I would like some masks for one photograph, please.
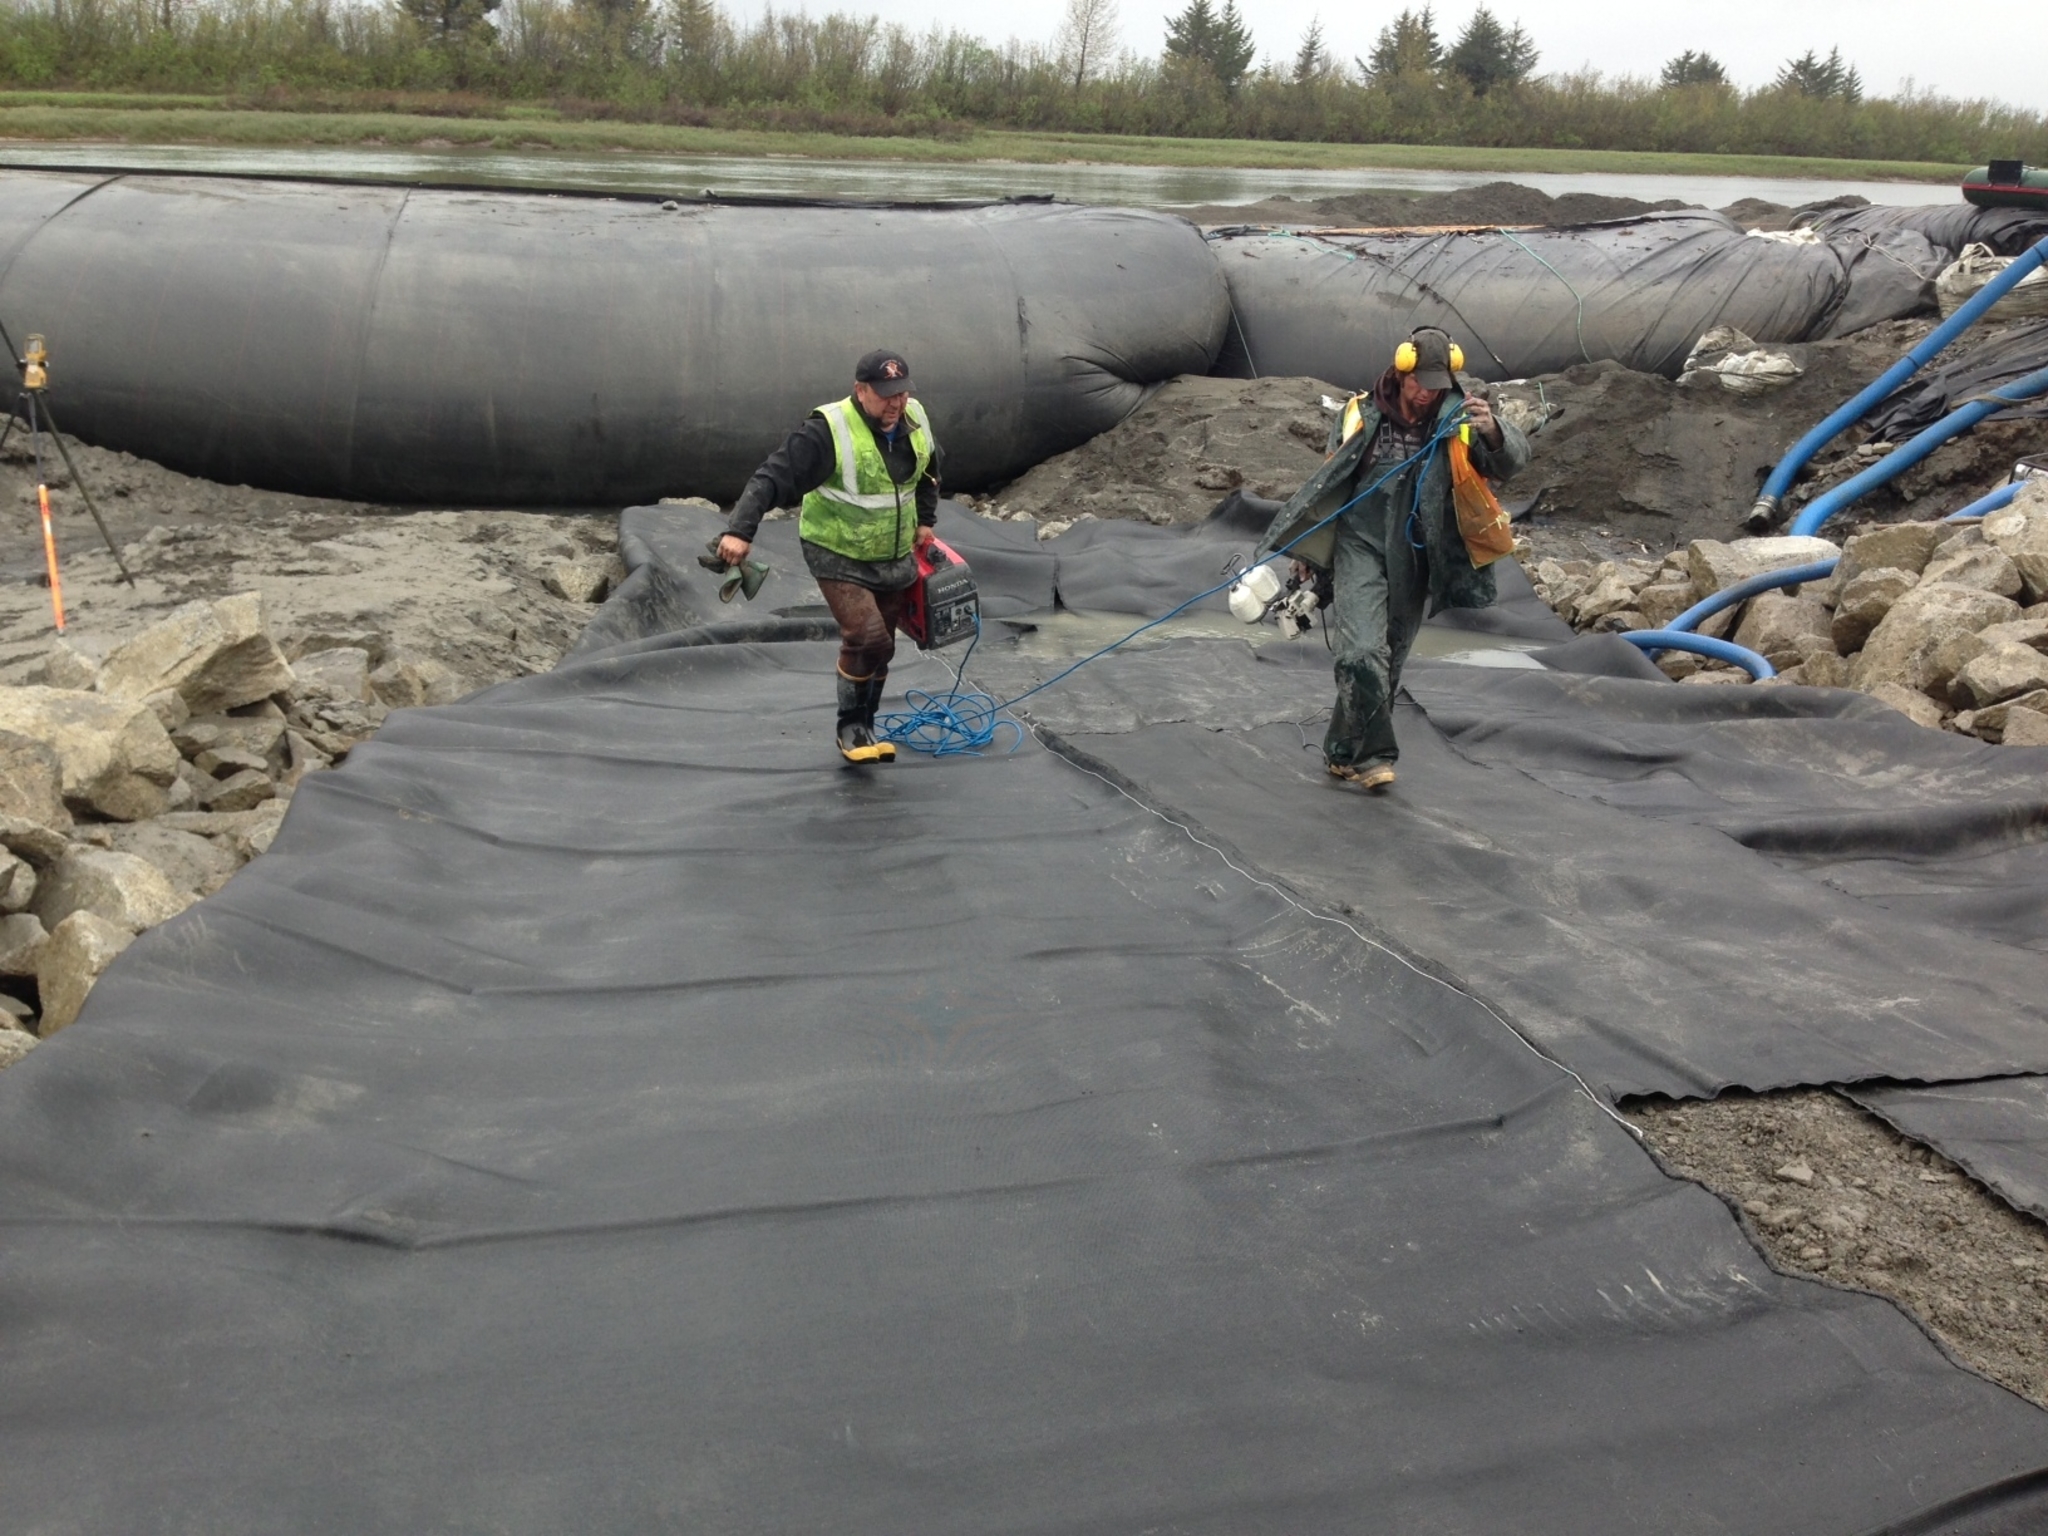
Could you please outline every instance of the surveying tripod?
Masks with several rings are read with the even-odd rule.
[[[27,347],[17,358],[23,386],[0,434],[0,450],[4,448],[19,419],[26,424],[33,446],[38,501],[55,626],[60,635],[65,628],[61,583],[42,446],[44,422],[68,473],[90,512],[123,578],[133,588],[136,583],[69,453],[45,397],[48,384],[48,349],[41,334],[30,334]],[[12,354],[14,347],[2,324],[0,338]]]

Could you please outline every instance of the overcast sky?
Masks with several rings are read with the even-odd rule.
[[[1745,88],[1768,83],[1786,58],[1839,46],[1872,94],[1893,95],[1909,76],[1921,89],[1961,98],[1989,97],[2036,111],[2048,111],[2048,5],[2041,0],[1981,0],[1953,6],[1921,0],[1669,0],[1625,6],[1611,0],[1510,0],[1492,7],[1504,23],[1522,22],[1542,52],[1538,72],[1570,71],[1589,65],[1607,74],[1655,75],[1665,60],[1689,48],[1711,52]],[[923,30],[934,22],[1001,41],[1009,36],[1049,42],[1065,9],[1065,0],[1013,0],[1001,7],[963,5],[954,0],[780,0],[778,10],[873,12]],[[1290,60],[1311,19],[1320,16],[1327,41],[1340,60],[1366,52],[1379,29],[1403,7],[1388,0],[1239,0],[1262,54]],[[1120,0],[1122,43],[1143,55],[1161,50],[1165,16],[1181,9],[1187,0]],[[1440,33],[1448,44],[1476,8],[1472,0],[1447,0],[1434,8]],[[735,14],[759,15],[763,0],[728,0]]]

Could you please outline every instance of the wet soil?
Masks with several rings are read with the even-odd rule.
[[[1730,1093],[1710,1102],[1639,1101],[1622,1106],[1666,1171],[1701,1183],[1735,1208],[1746,1230],[1775,1268],[1785,1273],[1880,1294],[1899,1304],[1959,1362],[2048,1408],[2048,1226],[2013,1209],[1952,1163],[1831,1090],[1809,1089],[1762,1095]]]
[[[1038,466],[986,499],[992,509],[1045,523],[1085,516],[1140,519],[1162,525],[1197,523],[1233,490],[1283,500],[1322,462],[1331,418],[1321,400],[1341,400],[1345,392],[1320,380],[1301,378],[1234,380],[1188,376],[1164,384],[1119,426]]]

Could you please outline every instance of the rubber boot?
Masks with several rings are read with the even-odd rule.
[[[873,734],[872,711],[866,704],[871,678],[853,679],[841,672],[837,680],[838,713],[835,735],[839,751],[845,760],[852,763],[869,763],[893,759],[893,746],[885,757]]]
[[[861,703],[862,717],[875,741],[880,761],[893,762],[896,755],[895,743],[882,738],[876,730],[875,722],[881,703],[887,676],[886,671],[878,671],[862,687]]]

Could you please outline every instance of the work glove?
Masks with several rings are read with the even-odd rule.
[[[744,560],[735,566],[728,563],[718,554],[719,540],[715,538],[707,545],[707,552],[697,557],[697,563],[707,570],[722,577],[718,590],[719,601],[730,603],[736,595],[742,594],[750,601],[757,595],[770,573],[770,567],[762,562]]]

